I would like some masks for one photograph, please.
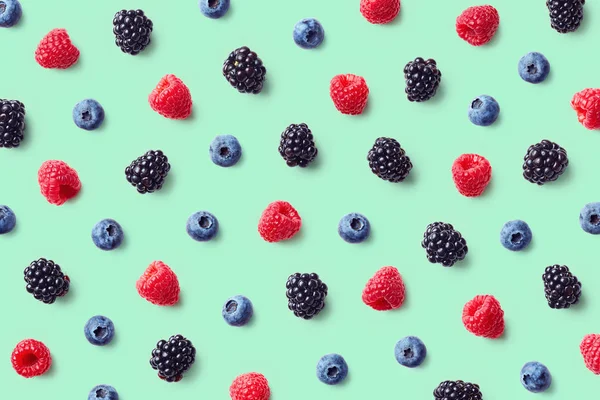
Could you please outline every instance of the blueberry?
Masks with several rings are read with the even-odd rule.
[[[242,154],[242,150],[239,142],[236,137],[229,135],[220,135],[215,137],[210,146],[209,151],[212,162],[222,167],[229,167],[235,165],[239,160]]]
[[[99,346],[103,346],[108,344],[112,341],[114,334],[114,325],[112,321],[108,318],[104,316],[97,315],[89,319],[85,325],[84,329],[85,337],[91,344]]]
[[[407,336],[397,342],[394,353],[395,353],[395,357],[398,363],[406,367],[413,368],[421,365],[425,358],[427,353],[424,343],[418,338],[414,336]]]
[[[346,377],[348,373],[348,365],[342,356],[338,354],[327,354],[320,359],[316,368],[316,375],[320,381],[329,385],[335,385],[341,383]]]
[[[581,228],[586,232],[592,234],[600,234],[600,202],[592,202],[594,203],[589,203],[584,206],[580,213],[579,220]],[[0,233],[2,233],[1,228],[0,229]],[[1,215],[1,208],[0,213]]]
[[[298,46],[305,49],[310,49],[318,47],[322,42],[324,38],[324,30],[320,22],[313,18],[306,19],[303,19],[295,25],[293,33],[293,39]]]
[[[253,306],[250,300],[244,296],[238,295],[228,299],[223,306],[222,311],[222,315],[225,321],[230,325],[239,327],[247,324],[253,315]]]
[[[112,250],[120,246],[123,240],[124,234],[122,228],[119,223],[112,219],[104,219],[100,221],[93,227],[91,236],[94,243],[97,247],[103,250]]]
[[[187,220],[186,229],[188,235],[197,241],[209,241],[217,234],[219,225],[216,217],[211,213],[204,211],[200,211],[191,215]]]
[[[73,110],[73,119],[75,123],[79,128],[87,130],[95,130],[101,125],[104,120],[104,110],[100,104],[96,100],[90,99],[86,99],[76,104]]]
[[[13,26],[18,23],[22,15],[22,8],[20,2],[17,0],[0,0],[0,27],[8,28]]]
[[[520,251],[527,247],[531,241],[532,237],[532,232],[527,223],[521,220],[507,221],[502,228],[500,235],[500,240],[502,245],[509,250],[514,251]]]
[[[16,224],[16,217],[12,209],[4,205],[0,205],[0,234],[4,234],[9,232],[13,230]]]
[[[543,54],[536,52],[531,52],[520,58],[518,65],[518,71],[521,78],[527,82],[536,84],[545,80],[550,72],[550,64]]]
[[[118,400],[119,398],[117,391],[112,386],[106,385],[96,385],[90,392],[88,396],[88,400]]]
[[[536,393],[544,391],[550,387],[552,379],[550,372],[546,366],[538,362],[528,362],[521,368],[521,382],[528,391]]]
[[[469,118],[472,123],[479,126],[489,126],[495,122],[499,114],[500,110],[499,105],[493,97],[486,95],[481,95],[474,99],[469,106],[468,115]]]
[[[357,213],[351,213],[343,216],[338,225],[338,233],[342,239],[349,243],[359,243],[367,239],[370,233],[370,224],[368,220],[364,215]]]
[[[213,19],[217,19],[223,17],[227,12],[229,8],[230,4],[230,0],[200,0],[199,4],[201,12],[205,16]]]

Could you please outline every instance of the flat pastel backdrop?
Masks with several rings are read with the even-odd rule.
[[[387,26],[369,25],[358,12],[359,0],[329,1],[234,0],[226,18],[211,21],[201,15],[196,0],[166,2],[155,0],[53,1],[23,0],[24,17],[16,28],[0,30],[2,45],[1,97],[21,100],[27,107],[27,136],[20,149],[0,151],[1,203],[11,206],[19,218],[15,232],[0,237],[2,324],[0,331],[0,370],[4,397],[84,399],[96,383],[114,384],[123,400],[228,399],[228,387],[237,374],[258,370],[269,379],[273,400],[394,398],[429,399],[440,380],[461,379],[480,384],[486,400],[591,398],[600,388],[600,380],[585,368],[577,346],[584,334],[600,332],[600,269],[595,255],[600,238],[584,233],[578,225],[578,212],[585,203],[600,200],[597,179],[599,133],[584,130],[568,104],[573,92],[599,86],[597,49],[600,32],[600,3],[589,1],[585,6],[585,19],[578,32],[562,36],[551,29],[544,1],[495,0],[502,22],[491,44],[477,49],[457,38],[453,21],[472,1],[405,0],[398,20]],[[179,332],[192,340],[197,349],[197,362],[179,384],[167,384],[158,379],[147,361],[157,340]],[[521,178],[521,161],[528,146],[547,137],[567,148],[571,164],[559,181],[539,188]],[[310,322],[295,318],[287,308],[284,285],[288,275],[295,272],[318,272],[330,287],[326,311]],[[72,291],[50,307],[36,301],[24,291],[23,268],[39,256],[56,260],[72,278]],[[429,264],[419,243],[427,223],[439,220],[450,222],[466,237],[470,250],[466,260],[449,269]],[[266,89],[258,96],[238,94],[221,75],[222,63],[232,49],[246,45],[257,52],[268,69]],[[397,185],[385,182],[371,174],[365,156],[378,136],[397,137],[415,163],[408,181]],[[495,294],[506,312],[506,333],[500,341],[471,336],[461,324],[461,308],[473,295]],[[136,295],[135,281],[152,260],[164,260],[179,275],[182,291],[181,303],[169,309],[153,306]],[[111,24],[114,13],[123,8],[143,8],[154,23],[151,46],[139,57],[126,56],[114,45]],[[78,197],[61,207],[51,205],[39,194],[36,170],[47,159],[63,159],[78,171],[84,187]],[[407,300],[400,310],[378,313],[361,303],[362,286],[379,267],[398,266],[407,286]],[[170,121],[151,111],[146,98],[161,77],[173,72],[190,87],[194,101],[193,116],[187,121]],[[163,149],[173,166],[162,192],[141,196],[126,182],[123,171],[130,161],[150,149]],[[292,202],[303,218],[302,233],[287,243],[269,244],[261,240],[255,227],[265,205],[279,198]],[[470,151],[486,156],[493,166],[493,181],[481,198],[467,199],[456,193],[449,171],[455,157]],[[583,283],[582,303],[570,310],[551,310],[545,302],[541,275],[547,264],[567,264]],[[444,76],[436,99],[424,104],[409,103],[404,96],[403,65],[418,56],[435,58]],[[340,72],[364,75],[371,89],[368,108],[362,117],[343,116],[334,109],[328,94],[329,79]],[[43,70],[32,58],[39,39],[57,26],[66,28],[81,52],[79,63],[67,71]],[[308,169],[289,169],[277,153],[279,136],[288,124],[306,122],[314,133],[319,151],[318,161]],[[50,373],[30,381],[12,372],[9,357],[14,344],[30,336],[48,344],[54,360]],[[215,134],[236,134],[244,149],[239,165],[226,170],[211,164],[207,149]],[[102,218],[116,218],[127,232],[123,247],[111,253],[98,250],[89,239],[92,226]],[[498,236],[503,222],[518,218],[528,221],[535,235],[529,250],[514,254],[501,247]],[[344,385],[330,388],[315,378],[315,366],[322,354],[340,352],[349,363],[350,375]],[[522,82],[517,73],[517,60],[528,51],[544,52],[553,67],[548,81],[538,86]],[[188,215],[203,209],[216,214],[222,226],[217,239],[206,244],[190,240],[184,229]],[[373,224],[372,238],[360,245],[345,244],[335,230],[342,214],[363,212]],[[405,335],[417,335],[427,344],[428,358],[422,367],[410,371],[395,362],[393,347]],[[80,131],[72,122],[71,111],[76,102],[91,97],[102,103],[108,117],[97,132]],[[255,303],[255,317],[246,328],[231,328],[221,318],[221,307],[228,296],[243,293]],[[532,395],[519,384],[520,366],[533,359],[545,363],[555,377],[547,394]],[[315,51],[300,50],[291,39],[294,23],[305,17],[318,17],[327,32],[323,45]],[[480,94],[493,95],[501,105],[500,119],[489,129],[473,126],[465,115],[471,99]],[[85,321],[94,314],[108,315],[116,325],[115,341],[105,348],[91,346],[82,335]]]

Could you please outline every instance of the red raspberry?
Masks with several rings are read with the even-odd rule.
[[[65,29],[54,29],[47,34],[40,42],[35,52],[35,58],[37,63],[44,68],[48,68],[67,69],[77,62],[80,54],[79,50],[73,45],[67,32]]]
[[[33,339],[25,339],[18,343],[15,347],[12,353],[11,358],[12,365],[15,371],[20,375],[26,378],[30,378],[44,374],[50,368],[52,361],[49,349],[41,342]]]
[[[571,101],[571,106],[576,112],[580,123],[586,128],[591,130],[600,129],[600,89],[587,88],[575,94]]]
[[[179,298],[180,288],[177,276],[169,267],[161,261],[153,261],[136,283],[137,290],[140,296],[153,304],[161,306],[173,306],[178,302]]]
[[[399,308],[403,303],[405,296],[405,287],[401,276],[399,272],[395,267],[387,266],[377,271],[373,277],[369,279],[363,290],[362,299],[365,304],[374,309],[380,311],[395,309]]]
[[[263,212],[259,221],[258,229],[259,233],[264,240],[268,242],[277,242],[290,239],[301,229],[301,218],[298,213],[290,203],[283,201],[275,201],[267,206]]]
[[[480,46],[486,44],[491,40],[498,28],[499,24],[499,15],[497,10],[491,5],[484,5],[470,7],[463,11],[456,19],[456,30],[460,38],[466,41],[473,46]]]
[[[249,373],[243,374],[235,378],[231,385],[229,390],[231,399],[234,400],[268,400],[270,397],[270,390],[267,379],[262,374],[253,372]]]
[[[583,339],[580,345],[580,350],[585,362],[586,367],[596,375],[600,375],[600,334],[587,334]]]
[[[390,22],[396,18],[400,10],[400,0],[361,0],[360,5],[360,11],[367,21],[373,24],[385,24]]]
[[[497,299],[490,295],[478,295],[470,301],[466,303],[463,309],[462,320],[464,325],[467,330],[477,336],[495,339],[501,336],[504,331],[505,326],[504,321],[504,313]]]
[[[330,95],[336,108],[343,114],[356,115],[361,114],[366,106],[369,93],[369,89],[365,80],[363,77],[351,74],[346,74],[344,75],[338,75],[333,78],[330,83]]]
[[[474,154],[463,154],[456,159],[452,166],[452,175],[456,187],[461,194],[467,197],[475,197],[481,195],[489,183],[491,179],[492,168],[488,160],[480,155]]]
[[[76,196],[82,187],[77,172],[63,161],[55,160],[50,160],[43,163],[38,172],[38,181],[42,195],[46,198],[49,203],[56,205],[62,205],[68,200]]]
[[[185,119],[191,114],[192,104],[191,94],[188,88],[182,81],[174,75],[168,74],[163,77],[155,88],[151,93],[148,98],[151,108],[163,116],[170,119]]]

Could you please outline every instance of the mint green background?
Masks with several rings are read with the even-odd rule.
[[[577,215],[583,204],[600,199],[596,175],[599,134],[581,128],[569,104],[572,94],[586,87],[599,87],[597,41],[600,34],[600,5],[591,1],[585,5],[585,21],[578,32],[561,36],[550,28],[544,1],[495,0],[502,23],[491,44],[475,49],[456,37],[453,20],[471,1],[403,1],[400,18],[388,26],[370,26],[358,12],[358,0],[321,1],[233,0],[229,15],[218,21],[201,16],[196,1],[61,1],[23,0],[24,16],[17,28],[0,30],[3,57],[0,96],[24,101],[27,111],[27,139],[19,149],[0,151],[1,203],[11,206],[19,218],[15,232],[0,237],[2,324],[0,331],[0,368],[4,397],[84,399],[96,383],[114,384],[123,400],[228,399],[228,386],[236,375],[257,370],[269,378],[273,400],[394,398],[428,399],[440,380],[461,379],[480,384],[486,400],[545,398],[549,399],[592,398],[600,388],[600,380],[585,368],[577,346],[584,334],[599,332],[600,297],[594,289],[600,280],[596,251],[599,238],[582,232]],[[162,383],[147,363],[156,340],[178,333],[188,336],[198,349],[197,363],[179,384]],[[521,178],[521,160],[528,146],[547,137],[568,149],[571,165],[559,181],[539,188]],[[288,275],[294,272],[318,272],[330,288],[326,311],[310,322],[295,318],[287,309],[284,284]],[[466,236],[470,249],[467,259],[450,270],[428,263],[419,242],[426,225],[439,219],[451,223]],[[58,262],[73,280],[72,291],[50,307],[36,301],[24,291],[22,272],[31,260],[44,256]],[[260,96],[240,95],[221,76],[221,63],[232,49],[248,44],[262,58],[268,70],[268,83]],[[393,136],[400,141],[416,165],[405,183],[391,184],[373,177],[364,157],[377,136]],[[122,54],[113,42],[111,20],[118,9],[142,7],[155,23],[151,47],[137,58]],[[496,295],[506,312],[506,334],[499,340],[480,339],[466,332],[461,323],[462,305],[476,294]],[[49,205],[39,193],[35,173],[46,159],[63,159],[79,172],[83,187],[79,197],[61,207]],[[408,299],[400,310],[378,313],[361,303],[361,290],[371,275],[385,264],[397,266],[405,279]],[[179,275],[182,291],[181,303],[172,308],[156,307],[138,297],[134,283],[152,260],[164,260]],[[146,149],[164,149],[173,166],[165,187],[159,194],[140,196],[125,180],[123,169]],[[170,121],[151,111],[146,98],[161,77],[173,72],[189,86],[194,100],[193,117],[185,121]],[[268,203],[279,198],[292,202],[304,220],[300,235],[287,243],[264,243],[256,232],[257,219]],[[409,104],[403,93],[402,66],[416,56],[436,58],[444,77],[436,99],[424,104]],[[468,151],[486,156],[493,166],[493,181],[481,198],[469,199],[457,194],[449,171],[454,158]],[[552,310],[545,303],[541,275],[546,265],[567,263],[583,283],[582,303],[570,310]],[[277,152],[279,133],[290,123],[306,122],[314,132],[319,150],[318,161],[306,170],[287,168]],[[66,71],[43,70],[32,57],[39,40],[54,27],[65,27],[82,53],[78,65]],[[367,112],[355,118],[335,111],[328,94],[329,79],[340,72],[364,75],[371,90]],[[44,341],[55,359],[50,373],[27,381],[12,372],[8,358],[16,342],[29,336]],[[243,144],[243,158],[235,168],[223,169],[211,164],[207,149],[214,135],[235,134]],[[520,218],[529,222],[535,237],[528,251],[513,254],[502,247],[497,237],[504,221]],[[360,245],[348,245],[337,236],[336,226],[343,213],[363,212],[373,224],[372,239]],[[422,367],[411,371],[396,364],[393,353],[395,342],[406,335],[419,335],[428,346],[428,358]],[[101,101],[108,115],[102,129],[90,133],[76,128],[71,119],[72,106],[88,96]],[[105,253],[94,247],[89,235],[94,222],[109,217],[121,222],[127,239],[119,250]],[[317,381],[314,370],[319,357],[332,351],[344,355],[351,369],[343,386],[329,387]],[[542,51],[553,65],[549,80],[538,86],[522,82],[515,68],[520,57],[529,51]],[[219,312],[227,297],[241,293],[252,299],[256,313],[251,325],[237,330],[224,323]],[[493,95],[502,106],[499,121],[487,129],[471,125],[465,113],[471,98],[481,94]],[[222,225],[217,239],[208,243],[193,242],[183,229],[188,216],[199,209],[214,213]],[[519,384],[520,366],[533,359],[547,364],[555,378],[547,394],[532,395]],[[296,20],[316,16],[325,27],[326,39],[320,49],[308,51],[296,47],[290,35]],[[105,348],[88,345],[82,330],[87,319],[96,313],[111,317],[116,325],[116,340]]]

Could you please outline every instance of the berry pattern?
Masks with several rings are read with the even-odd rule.
[[[11,362],[14,370],[20,375],[26,378],[30,378],[44,374],[50,369],[52,362],[52,358],[49,350],[44,343],[33,339],[25,339],[18,343],[13,350],[11,357]]]
[[[137,281],[136,288],[140,296],[153,304],[161,306],[173,306],[179,301],[180,288],[178,279],[176,275],[170,268],[170,267],[161,261],[154,261],[148,267],[142,275]]]
[[[370,307],[378,311],[385,311],[399,308],[403,304],[405,297],[405,286],[399,271],[394,267],[388,266],[380,269],[375,274],[366,284],[363,290],[362,297],[363,302]]]
[[[35,52],[35,59],[38,64],[44,68],[51,69],[66,69],[72,66],[78,61],[80,53],[77,47],[73,45],[69,36],[65,29],[54,29],[47,34],[40,42]]]
[[[473,46],[480,46],[486,44],[492,39],[498,28],[500,21],[498,11],[492,5],[477,6],[469,7],[458,16],[456,20],[456,31],[459,37]]]
[[[505,326],[504,319],[504,313],[497,299],[490,295],[478,295],[464,305],[462,319],[464,325],[467,330],[477,336],[494,339],[500,337],[504,331]]]
[[[491,180],[492,168],[488,160],[482,156],[475,154],[463,154],[456,159],[452,166],[452,176],[456,187],[460,194],[467,197],[476,197],[481,195]]]

